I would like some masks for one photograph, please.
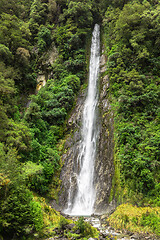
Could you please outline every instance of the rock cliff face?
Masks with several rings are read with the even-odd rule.
[[[37,78],[37,84],[36,91],[38,91],[42,88],[41,87],[45,86],[47,79],[55,78],[54,77],[52,71],[50,70],[52,65],[53,65],[58,56],[58,52],[55,46],[53,45],[55,44],[52,44],[49,50],[43,54],[42,59],[39,64],[39,72]]]
[[[86,93],[85,95],[86,90],[83,90],[79,95],[77,99],[76,105],[72,112],[70,117],[68,121],[68,129],[70,132],[69,136],[66,140],[64,147],[64,153],[62,156],[63,167],[62,167],[60,179],[62,180],[62,184],[60,193],[59,198],[59,204],[60,208],[62,211],[68,207],[68,202],[69,198],[73,200],[77,190],[77,181],[76,174],[78,173],[77,164],[74,163],[76,163],[79,151],[79,145],[81,138],[81,130],[82,114],[84,105],[85,97]]]
[[[102,52],[101,61],[100,91],[99,102],[99,107],[100,111],[98,121],[99,126],[100,130],[99,139],[97,145],[97,156],[95,164],[95,177],[94,181],[96,192],[95,213],[102,213],[110,211],[114,207],[113,203],[109,205],[109,198],[112,185],[112,178],[114,173],[113,154],[114,145],[113,138],[113,117],[108,97],[109,81],[108,77],[105,74],[105,65],[106,61],[105,56]],[[77,175],[79,170],[77,164],[77,159],[79,151],[79,145],[81,138],[81,123],[85,97],[85,90],[78,96],[76,105],[68,121],[68,128],[70,131],[69,137],[66,140],[64,148],[64,153],[62,157],[63,165],[60,178],[61,178],[62,182],[61,190],[59,196],[59,206],[62,211],[68,207],[68,200],[74,201],[74,197],[76,193],[77,189]]]
[[[101,72],[100,83],[99,110],[100,108],[100,122],[99,120],[100,127],[100,131],[98,144],[97,151],[97,156],[95,166],[95,183],[96,193],[95,212],[100,214],[103,213],[110,212],[114,207],[114,200],[113,202],[109,204],[109,198],[112,185],[112,180],[114,172],[114,138],[113,117],[113,113],[112,113],[110,105],[108,92],[109,88],[109,80],[107,75],[105,75],[106,67],[105,68],[106,59],[104,53],[102,53],[100,65]]]

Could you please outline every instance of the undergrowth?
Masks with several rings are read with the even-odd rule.
[[[157,234],[155,235],[160,236],[160,207],[140,207],[134,206],[130,204],[123,204],[119,206],[118,206],[116,210],[108,219],[110,225],[116,229],[125,229],[131,231],[131,232],[144,233]]]

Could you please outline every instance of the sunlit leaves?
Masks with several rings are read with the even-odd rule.
[[[116,229],[123,228],[130,230],[128,231],[143,233],[154,233],[158,235],[160,234],[159,228],[160,224],[160,216],[159,211],[160,213],[160,208],[158,207],[150,208],[152,207],[140,207],[134,206],[130,204],[121,204],[117,209],[108,219],[108,220],[112,227],[115,227]]]
[[[1,44],[5,44],[11,51],[15,52],[18,47],[25,47],[29,45],[28,39],[23,38],[23,32],[25,29],[23,27],[23,31],[22,30],[21,32],[21,27],[23,24],[23,22],[19,20],[16,16],[8,15],[10,14],[3,13],[2,15],[1,13],[0,26],[1,27],[0,40]],[[29,31],[27,29],[28,33],[29,35]]]
[[[16,123],[12,120],[9,120],[8,126],[5,133],[5,139],[4,139],[8,147],[12,147],[17,149],[19,151],[29,151],[31,138],[28,127],[22,123]]]
[[[43,169],[42,165],[37,165],[37,164],[30,161],[29,161],[25,163],[24,162],[22,169],[22,173],[24,178],[26,178],[26,179],[31,177],[35,175],[36,174],[42,173]]]
[[[83,2],[69,1],[68,8],[68,9],[64,11],[64,16],[66,17],[70,17],[76,24],[79,28],[90,27],[92,23],[93,19],[91,9],[91,4],[87,2]]]
[[[7,63],[11,63],[13,59],[13,56],[8,47],[7,48],[4,44],[0,44],[0,58],[2,62],[2,60],[5,61]]]

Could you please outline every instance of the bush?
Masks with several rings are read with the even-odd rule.
[[[92,227],[88,222],[84,221],[84,217],[80,217],[76,223],[76,228],[80,230],[81,236],[81,237],[85,237],[90,238],[88,237],[93,237],[97,236],[98,232],[97,232],[96,228]]]
[[[38,33],[38,46],[39,52],[43,52],[46,48],[46,47],[50,46],[52,40],[51,39],[51,31],[47,28],[44,26],[43,25]]]
[[[145,233],[150,233],[160,235],[160,208],[158,207],[140,207],[134,206],[130,204],[123,204],[119,206],[118,206],[116,210],[108,219],[109,222],[111,226],[117,229],[126,229],[132,232]]]
[[[143,227],[147,226],[151,227],[151,228],[153,231],[154,232],[158,235],[160,236],[160,214],[153,212],[150,213],[148,212],[145,213],[144,212],[140,220],[140,222],[141,226],[145,226]]]
[[[65,227],[68,223],[68,220],[62,216],[61,215],[58,225],[59,230],[63,230],[64,232]]]
[[[42,228],[43,226],[43,218],[40,205],[38,203],[34,202],[33,197],[30,191],[24,188],[24,186],[16,186],[12,188],[13,189],[9,192],[8,196],[1,205],[0,207],[1,217],[1,230],[3,234],[12,237],[16,234],[18,236],[25,235],[29,233],[34,229],[34,230],[38,230]]]
[[[81,234],[84,234],[85,226],[85,224],[84,217],[80,217],[76,223],[77,227],[80,231]]]
[[[70,75],[66,77],[65,77],[63,82],[64,86],[66,83],[70,89],[71,88],[75,94],[76,93],[77,93],[80,88],[80,79],[75,75]]]
[[[43,225],[43,218],[42,209],[40,203],[35,201],[31,201],[30,204],[31,211],[32,215],[33,222],[35,230],[38,231],[42,229]]]
[[[7,62],[10,63],[12,62],[13,58],[12,52],[10,52],[9,48],[4,45],[5,44],[0,44],[0,59],[6,62],[7,64]]]

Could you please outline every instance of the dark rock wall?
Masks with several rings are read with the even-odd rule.
[[[106,67],[105,68],[106,63],[106,59],[104,54],[102,53],[100,65],[101,72],[100,81],[100,94],[99,98],[100,120],[100,129],[99,140],[97,150],[97,156],[95,166],[95,180],[96,194],[96,198],[95,207],[96,213],[103,213],[108,212],[114,208],[114,204],[113,202],[109,204],[109,198],[112,185],[112,180],[114,173],[114,134],[113,113],[112,113],[110,104],[109,99],[109,80],[107,75],[105,75]]]
[[[99,106],[99,115],[98,119],[99,129],[99,140],[97,144],[97,156],[95,164],[95,177],[94,181],[96,190],[95,213],[102,213],[110,211],[114,206],[113,202],[109,205],[109,198],[112,185],[112,179],[114,172],[114,166],[113,161],[114,157],[113,153],[114,149],[113,132],[114,134],[113,123],[113,116],[108,98],[109,80],[105,72],[106,68],[105,65],[106,61],[105,56],[102,52],[101,61],[100,87]],[[60,178],[61,178],[62,182],[61,190],[59,196],[59,206],[62,211],[67,208],[68,204],[68,197],[74,201],[74,197],[76,193],[77,189],[77,183],[76,176],[79,170],[77,163],[77,159],[79,151],[79,145],[81,138],[81,125],[82,115],[85,98],[85,91],[80,93],[77,99],[76,105],[72,112],[70,117],[68,121],[68,128],[70,131],[69,137],[66,140],[64,148],[64,153],[62,157],[63,165]]]
[[[62,184],[61,189],[59,196],[59,205],[61,209],[62,210],[67,208],[68,205],[69,191],[71,195],[70,197],[73,201],[77,190],[77,183],[76,176],[78,173],[77,159],[79,151],[79,145],[81,138],[81,130],[82,116],[85,98],[85,94],[86,90],[82,90],[77,99],[75,108],[74,108],[68,121],[68,129],[70,132],[69,136],[66,140],[64,147],[64,153],[62,156],[63,167],[62,168],[60,178],[62,180]]]

